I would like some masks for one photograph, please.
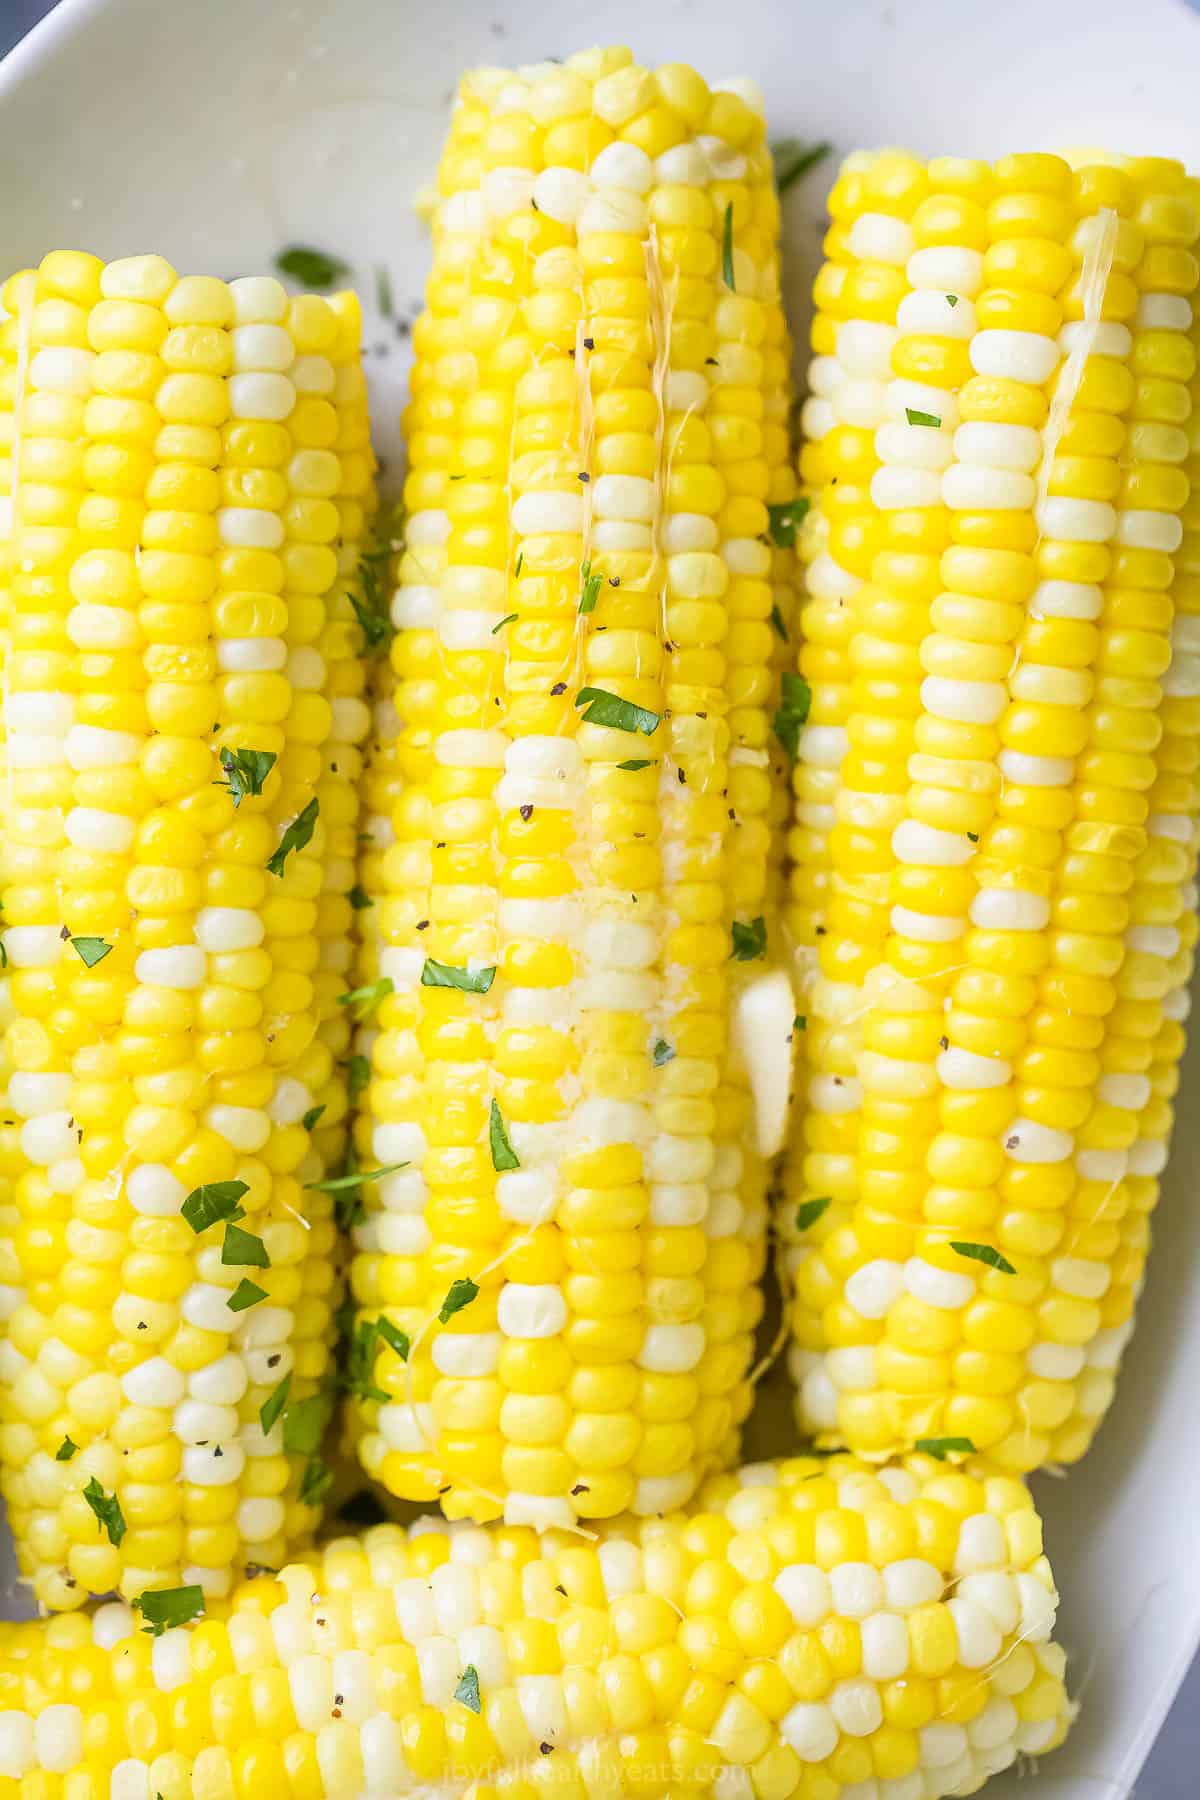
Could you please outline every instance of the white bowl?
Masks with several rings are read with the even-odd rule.
[[[394,463],[407,345],[374,310],[376,267],[388,268],[398,313],[414,316],[428,253],[411,198],[434,171],[454,80],[465,64],[537,60],[603,41],[628,41],[646,61],[689,60],[711,78],[748,73],[764,88],[773,135],[832,140],[837,149],[899,141],[919,151],[995,156],[1007,150],[1102,144],[1200,162],[1200,112],[1195,101],[1200,22],[1179,0],[1008,0],[985,7],[964,0],[605,0],[524,0],[510,11],[500,0],[202,0],[68,0],[0,66],[0,231],[7,273],[60,245],[87,248],[107,257],[157,249],[185,269],[232,275],[268,268],[286,243],[309,242],[351,262],[364,297],[378,447]],[[1158,1221],[1159,1241],[1114,1413],[1089,1460],[1062,1482],[1042,1476],[1037,1485],[1063,1598],[1059,1625],[1084,1713],[1067,1746],[1040,1766],[1036,1792],[1046,1800],[1119,1800],[1128,1793],[1200,1639],[1200,1429],[1200,1209],[1187,1204],[1200,1178],[1200,1127],[1184,1118]],[[799,336],[817,259],[827,165],[787,197],[788,283]],[[1014,1800],[1030,1791],[1013,1772],[987,1786],[988,1800]],[[1184,1077],[1196,1087],[1198,1051]],[[12,1612],[21,1608],[8,1565]]]

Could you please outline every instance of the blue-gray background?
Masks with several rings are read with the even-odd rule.
[[[1138,1800],[1196,1800],[1200,1790],[1200,1665],[1198,1661],[1181,1691],[1137,1786]],[[54,0],[0,0],[0,57],[50,9]],[[188,0],[162,0],[163,4],[185,4]]]

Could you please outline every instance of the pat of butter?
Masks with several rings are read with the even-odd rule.
[[[795,1000],[790,980],[784,970],[778,968],[749,982],[734,999],[732,1026],[733,1045],[746,1070],[753,1098],[757,1151],[763,1158],[774,1157],[784,1146],[789,1108],[792,1072]]]

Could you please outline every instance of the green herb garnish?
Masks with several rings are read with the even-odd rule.
[[[950,1241],[950,1248],[956,1253],[964,1258],[978,1262],[1005,1274],[1016,1274],[1015,1267],[996,1249],[990,1246],[974,1242]]]
[[[428,987],[453,988],[461,991],[484,994],[490,991],[496,972],[495,965],[472,970],[442,963],[427,957],[422,970],[421,985]]]
[[[470,1304],[477,1296],[480,1290],[478,1285],[472,1278],[461,1278],[455,1280],[449,1289],[438,1313],[439,1322],[446,1324],[450,1318]]]
[[[260,1426],[264,1435],[269,1434],[286,1405],[290,1389],[291,1375],[290,1370],[281,1380],[268,1398],[259,1409]]]
[[[638,772],[652,766],[652,759],[632,759],[620,762],[617,766],[619,771]]]
[[[370,1079],[370,1061],[364,1054],[354,1054],[347,1061],[347,1093],[350,1100],[356,1099],[368,1086]]]
[[[942,422],[941,416],[909,407],[905,407],[905,415],[908,423],[913,426],[917,426],[937,428],[941,426]]]
[[[623,699],[605,689],[589,686],[581,689],[575,699],[576,707],[585,707],[582,717],[584,721],[632,733],[640,733],[651,736],[661,723],[660,715]]]
[[[145,1591],[131,1602],[141,1613],[145,1622],[141,1630],[152,1637],[161,1637],[167,1630],[182,1627],[205,1615],[205,1599],[203,1589],[198,1585],[187,1585],[172,1589]]]
[[[247,1183],[237,1180],[203,1184],[188,1195],[181,1207],[182,1216],[197,1235],[216,1222],[240,1220],[246,1214],[239,1202],[249,1190]]]
[[[587,615],[594,611],[603,581],[603,575],[593,574],[590,560],[585,560],[581,565],[582,587],[578,608],[579,615]]]
[[[454,1698],[477,1715],[481,1713],[481,1701],[479,1675],[474,1665],[467,1665],[454,1691]]]
[[[267,1249],[261,1237],[244,1230],[237,1224],[230,1222],[226,1226],[221,1255],[221,1261],[224,1266],[252,1266],[265,1269],[271,1266]]]
[[[353,1188],[362,1183],[374,1182],[409,1166],[407,1160],[396,1164],[383,1166],[370,1170],[352,1170],[339,1176],[305,1184],[306,1191],[340,1192]]]
[[[782,194],[830,154],[832,146],[829,142],[823,142],[813,145],[804,145],[796,138],[786,138],[771,147],[778,191]]]
[[[96,1518],[99,1530],[106,1530],[110,1544],[115,1547],[119,1546],[126,1532],[127,1527],[118,1498],[115,1494],[107,1495],[97,1479],[92,1477],[82,1490],[83,1496]]]
[[[506,1125],[496,1100],[492,1098],[489,1121],[489,1141],[493,1167],[498,1173],[518,1169],[521,1165],[513,1149],[507,1133]]]
[[[77,1452],[79,1447],[72,1441],[68,1434],[62,1441],[55,1454],[55,1461],[64,1462],[71,1460]]]
[[[812,698],[811,687],[804,677],[793,673],[783,673],[781,687],[781,704],[773,719],[774,734],[790,759],[794,762],[798,754],[800,734],[809,717]]]
[[[810,510],[811,502],[807,496],[797,495],[792,500],[776,505],[768,505],[769,533],[772,543],[778,548],[790,548],[794,546],[797,531]],[[780,633],[786,638],[786,629]]]
[[[723,228],[722,259],[722,269],[724,282],[731,292],[736,292],[735,273],[733,255],[733,205],[730,201],[725,208]]]
[[[305,1130],[310,1131],[314,1128],[323,1114],[327,1109],[327,1103],[322,1103],[306,1110],[301,1119],[301,1124]]]
[[[344,992],[338,996],[338,1004],[342,1006],[353,1007],[357,1010],[360,1018],[370,1013],[389,995],[394,992],[394,984],[391,978],[384,976],[374,982]]]
[[[265,781],[277,759],[274,752],[239,748],[235,752],[223,747],[220,752],[219,760],[226,779],[212,784],[229,790],[236,810],[244,797],[262,795]]]
[[[931,1456],[940,1461],[945,1461],[950,1454],[976,1454],[976,1445],[967,1437],[945,1437],[943,1438],[921,1438],[915,1441],[915,1449]]]
[[[375,284],[377,309],[382,317],[390,319],[394,314],[393,296],[390,273],[384,265],[376,265],[375,274]]]
[[[769,621],[780,640],[786,643],[789,641],[789,634],[778,604],[774,604],[769,617]]]
[[[803,1231],[809,1229],[825,1212],[831,1204],[831,1196],[822,1196],[803,1202],[798,1206],[795,1218],[796,1230]]]
[[[339,258],[314,247],[302,245],[291,245],[276,257],[276,269],[306,287],[320,291],[328,291],[350,273],[349,265]]]
[[[334,1400],[332,1392],[319,1391],[286,1407],[283,1416],[283,1448],[286,1453],[307,1456],[314,1454],[319,1448],[332,1415]]]
[[[242,1278],[227,1302],[227,1308],[236,1314],[246,1310],[267,1298],[266,1291],[247,1278]]]
[[[500,619],[496,625],[491,630],[491,635],[496,635],[506,624],[516,621],[519,617],[519,613],[513,612]]]
[[[334,1481],[334,1471],[325,1464],[321,1458],[314,1456],[306,1462],[302,1476],[298,1496],[301,1504],[316,1507],[322,1504]]]
[[[90,969],[104,959],[111,951],[113,946],[100,937],[82,936],[74,936],[69,939],[82,962]]]
[[[652,1060],[655,1067],[661,1067],[676,1057],[676,1050],[663,1039],[659,1037],[653,1045],[652,1054]]]
[[[767,932],[764,918],[760,915],[748,924],[734,921],[731,928],[732,942],[732,957],[741,962],[759,959],[765,956],[767,944]]]
[[[349,890],[348,899],[352,910],[357,911],[365,910],[373,907],[375,903],[360,884],[356,884]]]
[[[293,851],[301,850],[311,841],[319,813],[319,800],[314,796],[283,832],[279,845],[266,864],[268,871],[277,876],[282,876],[287,856]]]

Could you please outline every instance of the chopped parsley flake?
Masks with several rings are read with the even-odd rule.
[[[582,587],[578,608],[579,615],[591,614],[595,609],[599,592],[603,583],[602,575],[592,573],[591,561],[585,560],[581,565]]]
[[[908,423],[913,426],[939,428],[943,422],[940,416],[906,406],[905,415]]]
[[[575,699],[576,707],[584,707],[583,721],[650,737],[661,723],[660,715],[626,700],[605,689],[587,686],[581,689]]]
[[[319,800],[314,796],[285,830],[276,851],[269,858],[266,866],[269,872],[277,876],[282,876],[287,856],[292,852],[302,849],[311,841],[319,813]]]
[[[660,1037],[655,1043],[652,1050],[652,1060],[655,1067],[661,1067],[675,1058],[676,1052],[674,1048]]]
[[[107,1495],[97,1479],[93,1476],[82,1490],[84,1498],[96,1518],[99,1530],[107,1531],[109,1541],[112,1546],[119,1547],[127,1528],[119,1501],[115,1494]]]
[[[469,1277],[456,1279],[451,1285],[438,1313],[439,1322],[445,1324],[452,1317],[471,1303],[477,1296],[480,1290],[478,1284]]]
[[[797,531],[810,510],[811,502],[807,496],[799,495],[789,501],[774,505],[768,505],[769,533],[772,543],[778,548],[790,548],[794,546]],[[786,638],[786,631],[780,634]]]
[[[364,1017],[376,1008],[383,999],[395,991],[392,979],[386,976],[378,979],[374,982],[344,992],[338,996],[338,1004],[356,1009],[360,1018]]]
[[[509,1139],[505,1123],[497,1102],[494,1097],[491,1101],[489,1123],[489,1142],[493,1167],[498,1173],[518,1169],[521,1165]]]
[[[769,617],[769,622],[779,638],[785,643],[789,641],[789,634],[778,604],[774,604]]]
[[[830,154],[833,145],[825,141],[812,145],[805,145],[795,138],[787,138],[771,146],[778,191],[782,194]]]
[[[184,1626],[205,1615],[205,1599],[202,1587],[198,1585],[185,1585],[178,1588],[146,1591],[132,1601],[146,1622],[142,1628],[143,1632],[154,1637],[160,1637],[169,1629]]]
[[[322,1441],[333,1410],[333,1394],[328,1391],[319,1391],[303,1399],[287,1406],[283,1414],[283,1448],[286,1453],[310,1456],[316,1453]]]
[[[733,255],[733,205],[731,200],[725,208],[723,228],[722,257],[723,280],[731,292],[736,292],[735,273]]]
[[[941,1438],[923,1438],[916,1440],[915,1449],[931,1456],[940,1461],[945,1461],[950,1454],[976,1454],[976,1447],[971,1439],[964,1437],[945,1437]]]
[[[966,1259],[978,1262],[1005,1274],[1016,1274],[1015,1267],[995,1248],[984,1244],[966,1241],[951,1241],[950,1248],[956,1253]]]
[[[755,960],[765,956],[767,944],[767,932],[764,918],[760,915],[748,924],[737,921],[732,922],[732,957],[739,961]]]
[[[349,1099],[354,1100],[365,1090],[370,1080],[370,1063],[368,1058],[361,1054],[354,1054],[347,1061],[347,1090]]]
[[[310,1108],[302,1115],[301,1124],[305,1130],[310,1131],[314,1128],[327,1109],[327,1104],[323,1103]]]
[[[240,1201],[249,1190],[248,1185],[238,1179],[229,1181],[203,1184],[188,1195],[181,1207],[182,1216],[197,1235],[215,1223],[235,1221],[244,1217],[245,1213]]]
[[[361,599],[353,592],[346,593],[363,637],[364,652],[374,656],[387,649],[395,635],[385,586],[386,564],[391,550],[386,545],[377,552],[364,555],[359,561],[357,575],[362,591]]]
[[[111,951],[113,946],[100,937],[82,936],[72,936],[69,941],[86,967],[92,968],[106,957]]]
[[[803,676],[789,672],[782,675],[781,692],[781,704],[773,719],[774,734],[790,759],[794,762],[798,754],[800,733],[808,719],[811,707],[812,689]]]
[[[221,1255],[221,1263],[226,1266],[252,1266],[265,1269],[270,1267],[270,1260],[265,1244],[259,1236],[244,1230],[237,1224],[230,1222],[226,1226]]]
[[[311,246],[290,245],[275,259],[278,271],[304,286],[317,291],[328,291],[350,273],[349,265],[340,258]]]
[[[269,1434],[286,1405],[290,1389],[291,1375],[290,1370],[281,1380],[268,1398],[259,1409],[260,1426],[264,1435]]]
[[[472,1665],[466,1666],[454,1692],[454,1698],[477,1715],[481,1713],[480,1681],[476,1668]]]
[[[619,771],[637,772],[653,766],[652,760],[640,759],[631,759],[619,763],[617,767]]]
[[[64,1462],[71,1460],[77,1452],[79,1447],[72,1441],[68,1434],[62,1441],[55,1454],[55,1461]]]
[[[266,1291],[247,1278],[242,1278],[227,1303],[228,1309],[239,1314],[267,1298]]]
[[[373,907],[375,903],[365,891],[360,884],[355,884],[349,891],[348,897],[351,908],[355,911],[365,910]]]
[[[473,970],[439,962],[431,958],[427,958],[422,969],[421,986],[451,988],[462,991],[484,994],[490,991],[496,972],[496,966],[489,966]]]
[[[795,1218],[796,1230],[803,1231],[809,1229],[824,1214],[831,1204],[831,1196],[821,1196],[801,1203],[798,1207]]]
[[[220,751],[219,761],[226,779],[212,784],[228,788],[236,810],[244,797],[262,795],[265,781],[277,759],[274,752],[240,748],[234,751],[224,747]]]
[[[500,619],[496,625],[491,630],[491,635],[496,635],[503,627],[512,622],[516,621],[519,617],[519,613],[513,612]]]
[[[325,1464],[321,1458],[314,1456],[307,1461],[302,1476],[298,1496],[301,1504],[316,1507],[322,1504],[334,1481],[334,1471]]]
[[[306,1190],[330,1192],[339,1192],[354,1188],[363,1183],[374,1182],[409,1166],[407,1160],[391,1165],[382,1166],[371,1170],[352,1170],[339,1176],[305,1184]]]

